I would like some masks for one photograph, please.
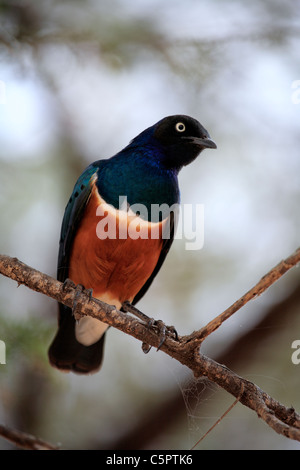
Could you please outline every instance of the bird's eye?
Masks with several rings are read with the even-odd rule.
[[[185,123],[179,122],[178,122],[175,127],[176,131],[180,132],[184,132],[186,128],[184,124]]]

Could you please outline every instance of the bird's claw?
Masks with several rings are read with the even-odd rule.
[[[164,322],[160,320],[156,320],[153,325],[153,327],[157,329],[160,336],[160,342],[158,346],[157,351],[159,351],[165,341],[167,336],[170,336],[178,340],[178,334],[174,326],[166,326]]]
[[[71,290],[76,288],[76,287],[75,283],[71,280],[72,279],[66,278],[63,283],[62,289],[66,292],[66,291]]]
[[[124,311],[132,313],[146,323],[149,328],[153,328],[159,333],[160,337],[160,341],[158,346],[157,351],[161,348],[165,341],[167,336],[171,336],[177,340],[178,340],[178,335],[176,329],[172,326],[167,326],[163,321],[154,319],[149,317],[139,310],[128,301],[124,301],[122,305]],[[151,350],[152,346],[151,346],[146,343],[142,343],[142,351],[146,354]]]
[[[174,326],[167,326],[163,321],[150,318],[148,324],[148,326],[153,328],[158,332],[160,336],[160,340],[159,344],[157,348],[157,351],[159,351],[163,345],[165,341],[167,336],[171,336],[176,340],[178,340],[178,334]],[[147,343],[143,343],[142,345],[142,349],[145,354],[146,354],[151,350],[152,346],[148,345]]]
[[[92,299],[93,295],[93,289],[91,288],[87,288],[89,289],[84,289],[84,293],[88,296],[89,301]]]
[[[65,291],[71,290],[75,289],[75,293],[73,302],[72,311],[74,316],[75,314],[78,303],[79,298],[82,293],[86,294],[87,296],[90,301],[93,295],[93,289],[89,288],[87,289],[81,284],[76,285],[71,279],[67,278],[63,283],[63,285],[62,289]]]
[[[73,302],[72,310],[74,317],[75,315],[75,314],[77,307],[80,294],[83,293],[84,289],[84,286],[80,284],[78,284],[75,289],[75,294]]]
[[[142,344],[142,350],[145,354],[149,353],[150,349],[151,351],[152,346],[144,342]]]

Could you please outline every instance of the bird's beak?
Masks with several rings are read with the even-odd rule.
[[[183,137],[188,140],[192,143],[198,146],[203,148],[207,148],[216,149],[217,147],[216,143],[209,137],[202,138],[196,137]]]
[[[205,138],[203,139],[199,139],[200,143],[198,144],[206,148],[217,149],[217,146],[215,142],[210,138]]]

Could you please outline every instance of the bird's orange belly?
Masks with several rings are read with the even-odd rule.
[[[69,277],[77,284],[82,284],[86,288],[92,288],[94,297],[118,300],[121,304],[126,300],[132,301],[135,296],[140,290],[152,273],[156,265],[160,255],[162,244],[162,232],[164,222],[153,224],[143,221],[135,216],[128,216],[126,212],[116,210],[106,204],[99,196],[94,186],[91,197],[73,243],[70,260]]]

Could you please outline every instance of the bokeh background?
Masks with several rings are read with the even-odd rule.
[[[270,269],[299,246],[300,160],[299,156],[300,88],[300,4],[299,0],[245,2],[234,0],[137,0],[0,1],[0,253],[11,255],[48,274],[55,276],[60,227],[65,206],[77,177],[91,161],[111,156],[125,146],[134,136],[166,115],[181,113],[193,116],[207,128],[219,147],[216,151],[205,151],[198,160],[180,172],[182,203],[205,204],[205,238],[202,250],[186,251],[185,240],[176,240],[162,270],[139,307],[146,313],[175,326],[180,334],[187,334],[199,328],[225,309],[250,288]],[[66,449],[190,449],[234,401],[232,397],[204,379],[195,380],[187,369],[162,353],[153,350],[145,356],[138,341],[113,329],[108,331],[103,369],[97,375],[86,377],[60,373],[48,366],[47,349],[55,332],[57,307],[55,302],[1,276],[0,283],[0,339],[6,342],[6,365],[0,365],[0,423],[36,435]],[[283,404],[300,410],[300,366],[292,363],[292,342],[300,338],[300,271],[296,267],[260,297],[238,312],[204,343],[203,351],[255,383]],[[300,444],[278,435],[251,411],[238,404],[196,449],[300,449]],[[0,437],[0,449],[15,448]]]

